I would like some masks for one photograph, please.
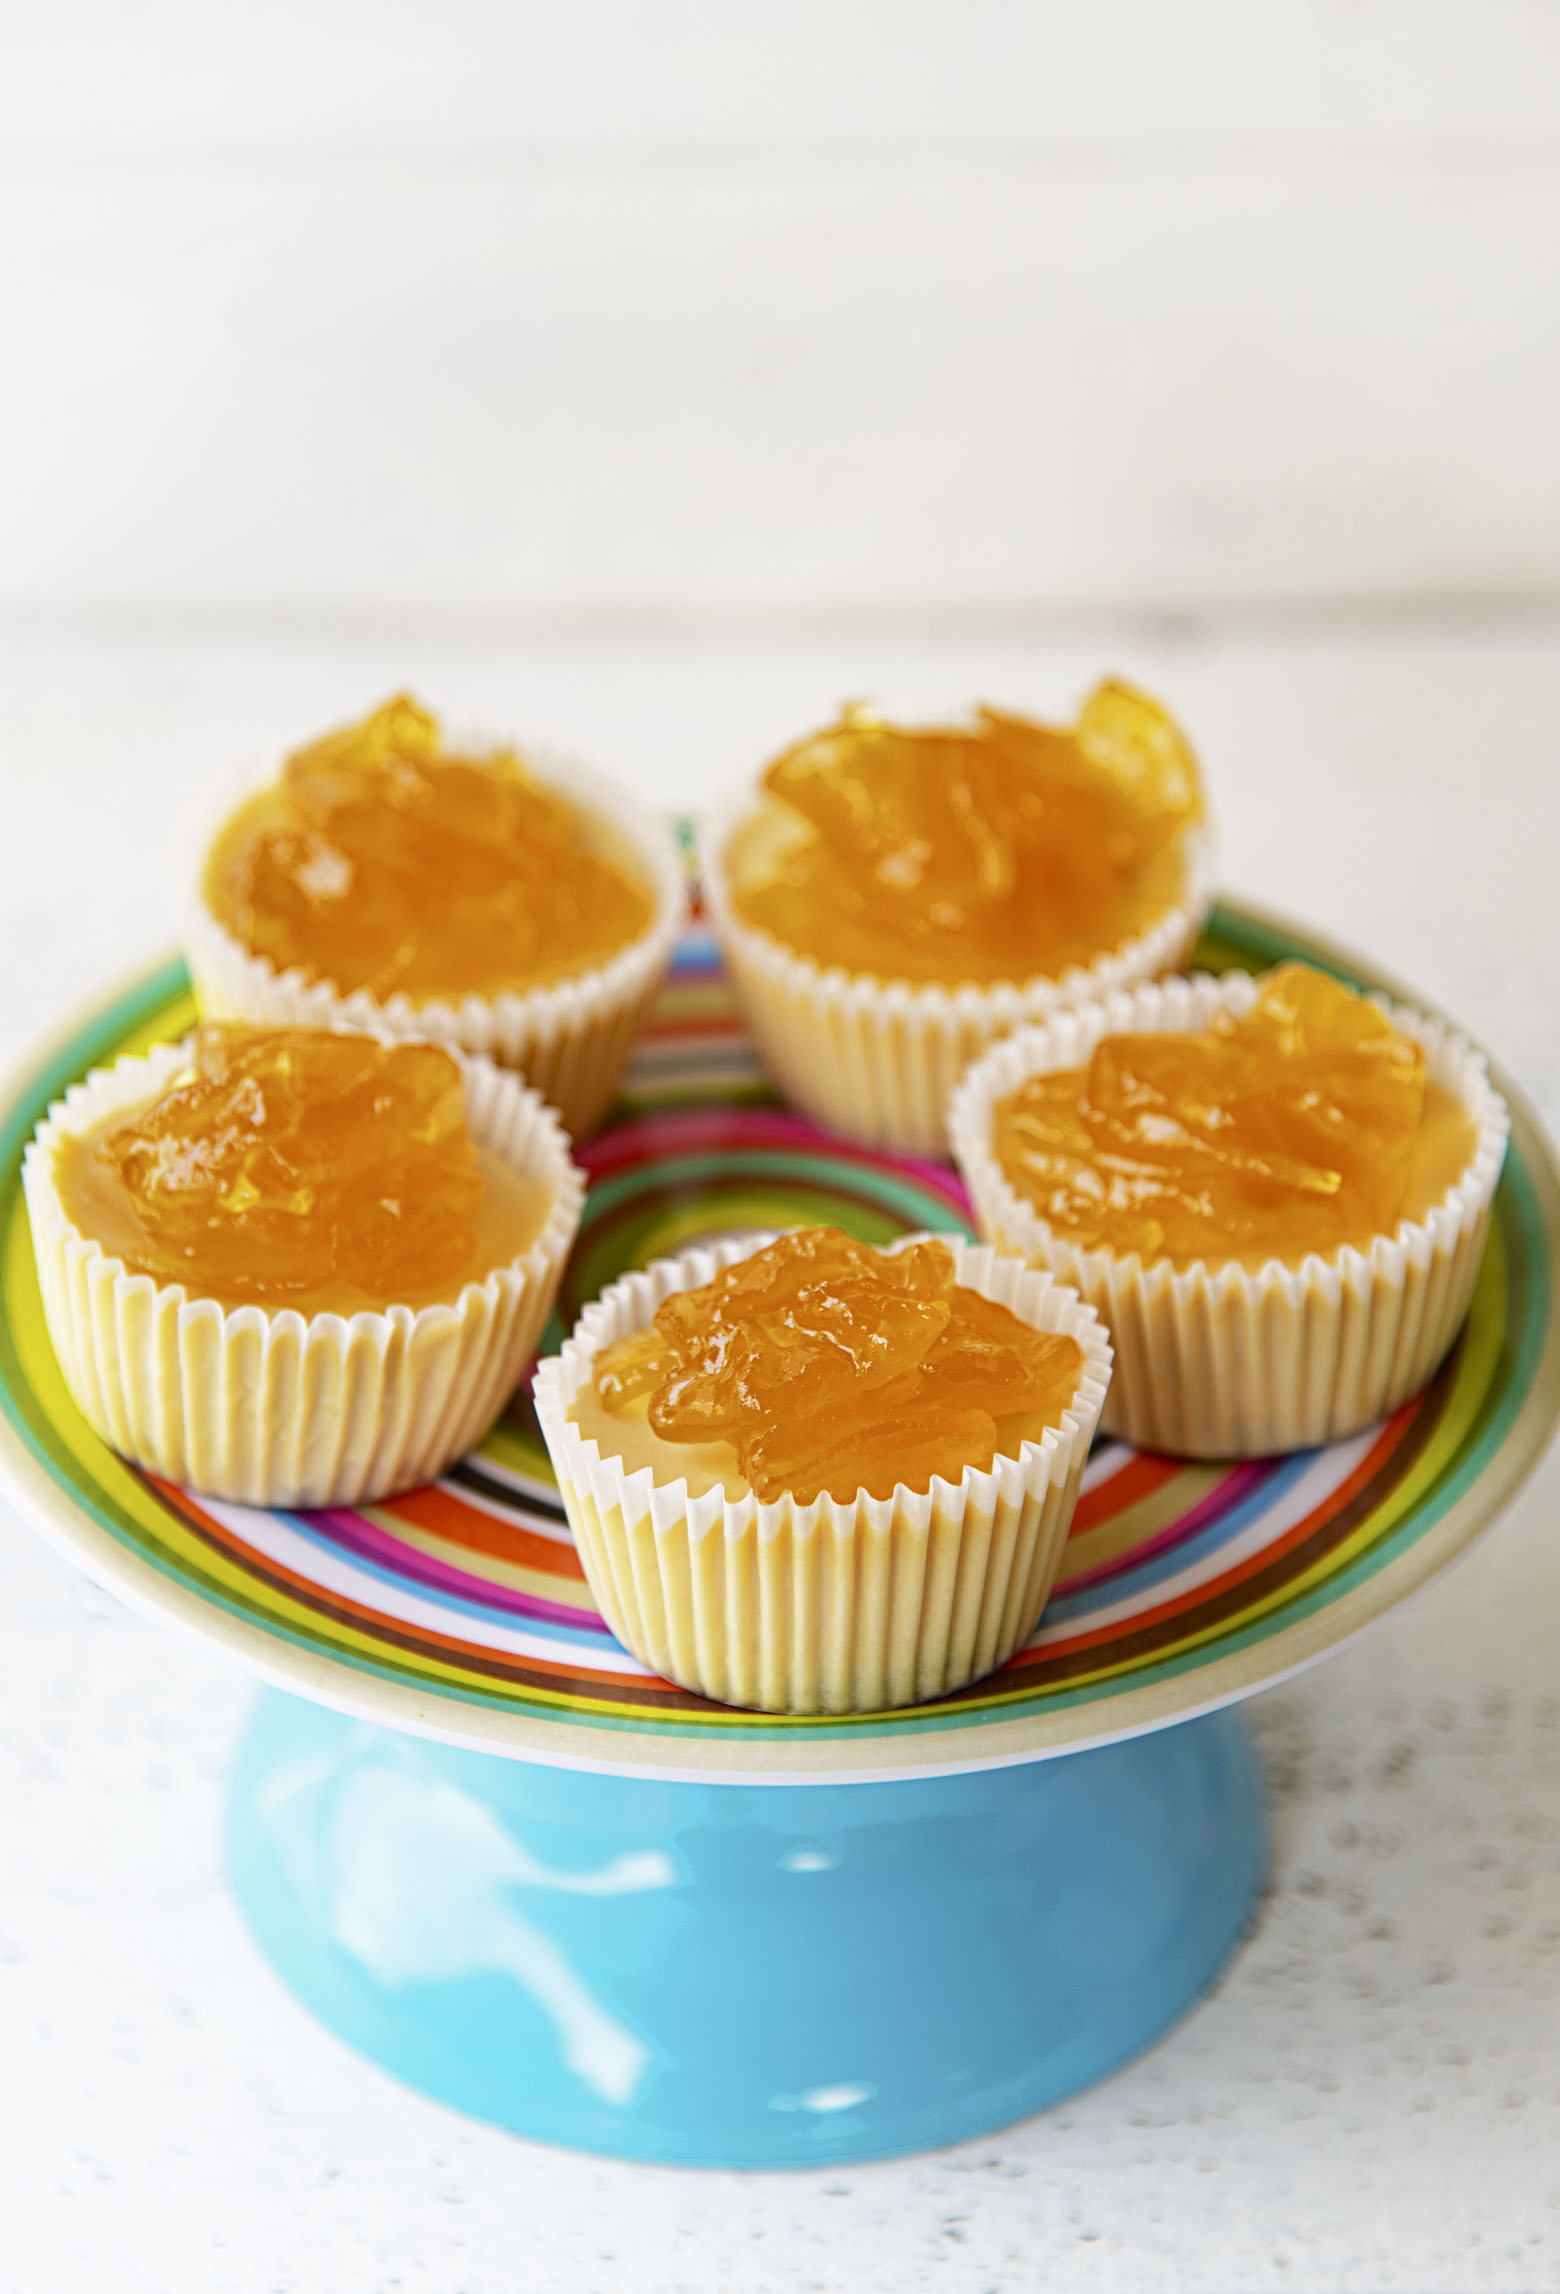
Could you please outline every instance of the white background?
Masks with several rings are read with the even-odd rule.
[[[193,827],[235,775],[406,682],[455,718],[578,749],[659,804],[696,805],[853,693],[936,711],[980,697],[1060,713],[1107,664],[1162,689],[1203,751],[1232,887],[1349,938],[1457,1014],[1560,1121],[1560,9],[1553,0],[1095,0],[801,0],[769,9],[695,0],[200,7],[0,4],[0,1057],[173,937]],[[945,2156],[815,2178],[672,2175],[533,2151],[401,2092],[309,2025],[248,1948],[219,1875],[220,1778],[249,1692],[236,1674],[86,1591],[20,1528],[0,1524],[0,2291],[177,2294],[510,2294],[510,2290],[1171,2290],[1524,2294],[1560,2286],[1560,1473],[1552,1463],[1488,1546],[1408,1613],[1253,1711],[1275,1795],[1276,1892],[1220,1995],[1151,2058],[1059,2114]]]

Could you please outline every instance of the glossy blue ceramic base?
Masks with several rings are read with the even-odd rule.
[[[855,1785],[704,1785],[575,1772],[444,1748],[269,1691],[260,1697],[232,1778],[229,1858],[238,1897],[262,1948],[295,1994],[334,2031],[406,2082],[466,2112],[543,2141],[667,2164],[774,2168],[854,2161],[953,2143],[1061,2101],[1141,2051],[1198,2000],[1240,1937],[1264,1877],[1265,1834],[1258,1776],[1241,1720],[1226,1712],[1103,1749],[966,1775]]]

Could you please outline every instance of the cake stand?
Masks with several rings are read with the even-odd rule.
[[[94,1437],[68,1399],[44,1329],[18,1179],[20,1151],[46,1104],[92,1065],[184,1032],[194,1015],[182,966],[171,962],[94,1009],[10,1094],[0,1146],[0,1467],[16,1506],[92,1576],[132,1604],[222,1649],[266,1680],[230,1780],[232,1884],[260,1947],[295,1994],[347,2041],[422,2091],[525,2135],[619,2156],[682,2164],[777,2167],[861,2160],[958,2141],[1060,2100],[1144,2049],[1206,1992],[1250,1922],[1264,1880],[1264,1805],[1238,1702],[1319,1658],[1410,1597],[1492,1523],[1532,1469],[1560,1408],[1560,1336],[1552,1303],[1560,1181],[1538,1126],[1506,1083],[1515,1125],[1491,1238],[1465,1334],[1430,1388],[1385,1424],[1325,1450],[1266,1462],[1188,1463],[1097,1445],[1056,1591],[1029,1645],[995,1676],[934,1705],[875,1717],[777,1718],[714,1707],[652,1676],[611,1638],[590,1601],[527,1401],[441,1482],[375,1506],[289,1515],[197,1499],[129,1469]],[[785,1114],[768,1093],[710,943],[696,927],[683,946],[610,1126],[582,1151],[593,1185],[559,1307],[562,1325],[616,1273],[715,1233],[827,1219],[872,1242],[911,1228],[962,1231],[967,1207],[952,1170],[854,1149]],[[1360,965],[1248,911],[1221,908],[1197,957],[1213,970],[1300,955],[1369,986]]]

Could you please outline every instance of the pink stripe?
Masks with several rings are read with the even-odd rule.
[[[1165,1551],[1216,1520],[1241,1500],[1247,1491],[1266,1476],[1267,1466],[1263,1460],[1234,1466],[1199,1505],[1154,1536],[1084,1573],[1059,1579],[1055,1591],[1069,1595],[1119,1575],[1138,1566],[1156,1554]]]
[[[547,1601],[460,1570],[394,1538],[365,1517],[350,1510],[324,1509],[294,1517],[306,1527],[319,1527],[330,1541],[386,1568],[396,1577],[443,1589],[492,1610],[530,1617],[603,1634],[608,1630],[597,1613]]]
[[[820,1132],[796,1117],[768,1109],[714,1112],[703,1108],[671,1112],[615,1128],[575,1152],[593,1177],[643,1162],[647,1153],[697,1152],[765,1145],[793,1149],[826,1148],[831,1160],[914,1178],[963,1211],[969,1202],[956,1173],[948,1166],[926,1159],[892,1156],[857,1147]]]

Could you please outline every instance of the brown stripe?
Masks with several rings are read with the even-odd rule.
[[[1112,1672],[1134,1670],[1166,1648],[1212,1625],[1242,1617],[1257,1601],[1301,1575],[1347,1539],[1378,1504],[1385,1490],[1394,1487],[1429,1441],[1439,1417],[1437,1410],[1422,1406],[1401,1441],[1393,1446],[1369,1481],[1343,1507],[1300,1543],[1207,1599],[1112,1640],[1052,1657],[1014,1658],[1009,1670],[1020,1669],[1041,1691],[1103,1668]],[[1434,1384],[1426,1393],[1427,1403],[1436,1390]]]

